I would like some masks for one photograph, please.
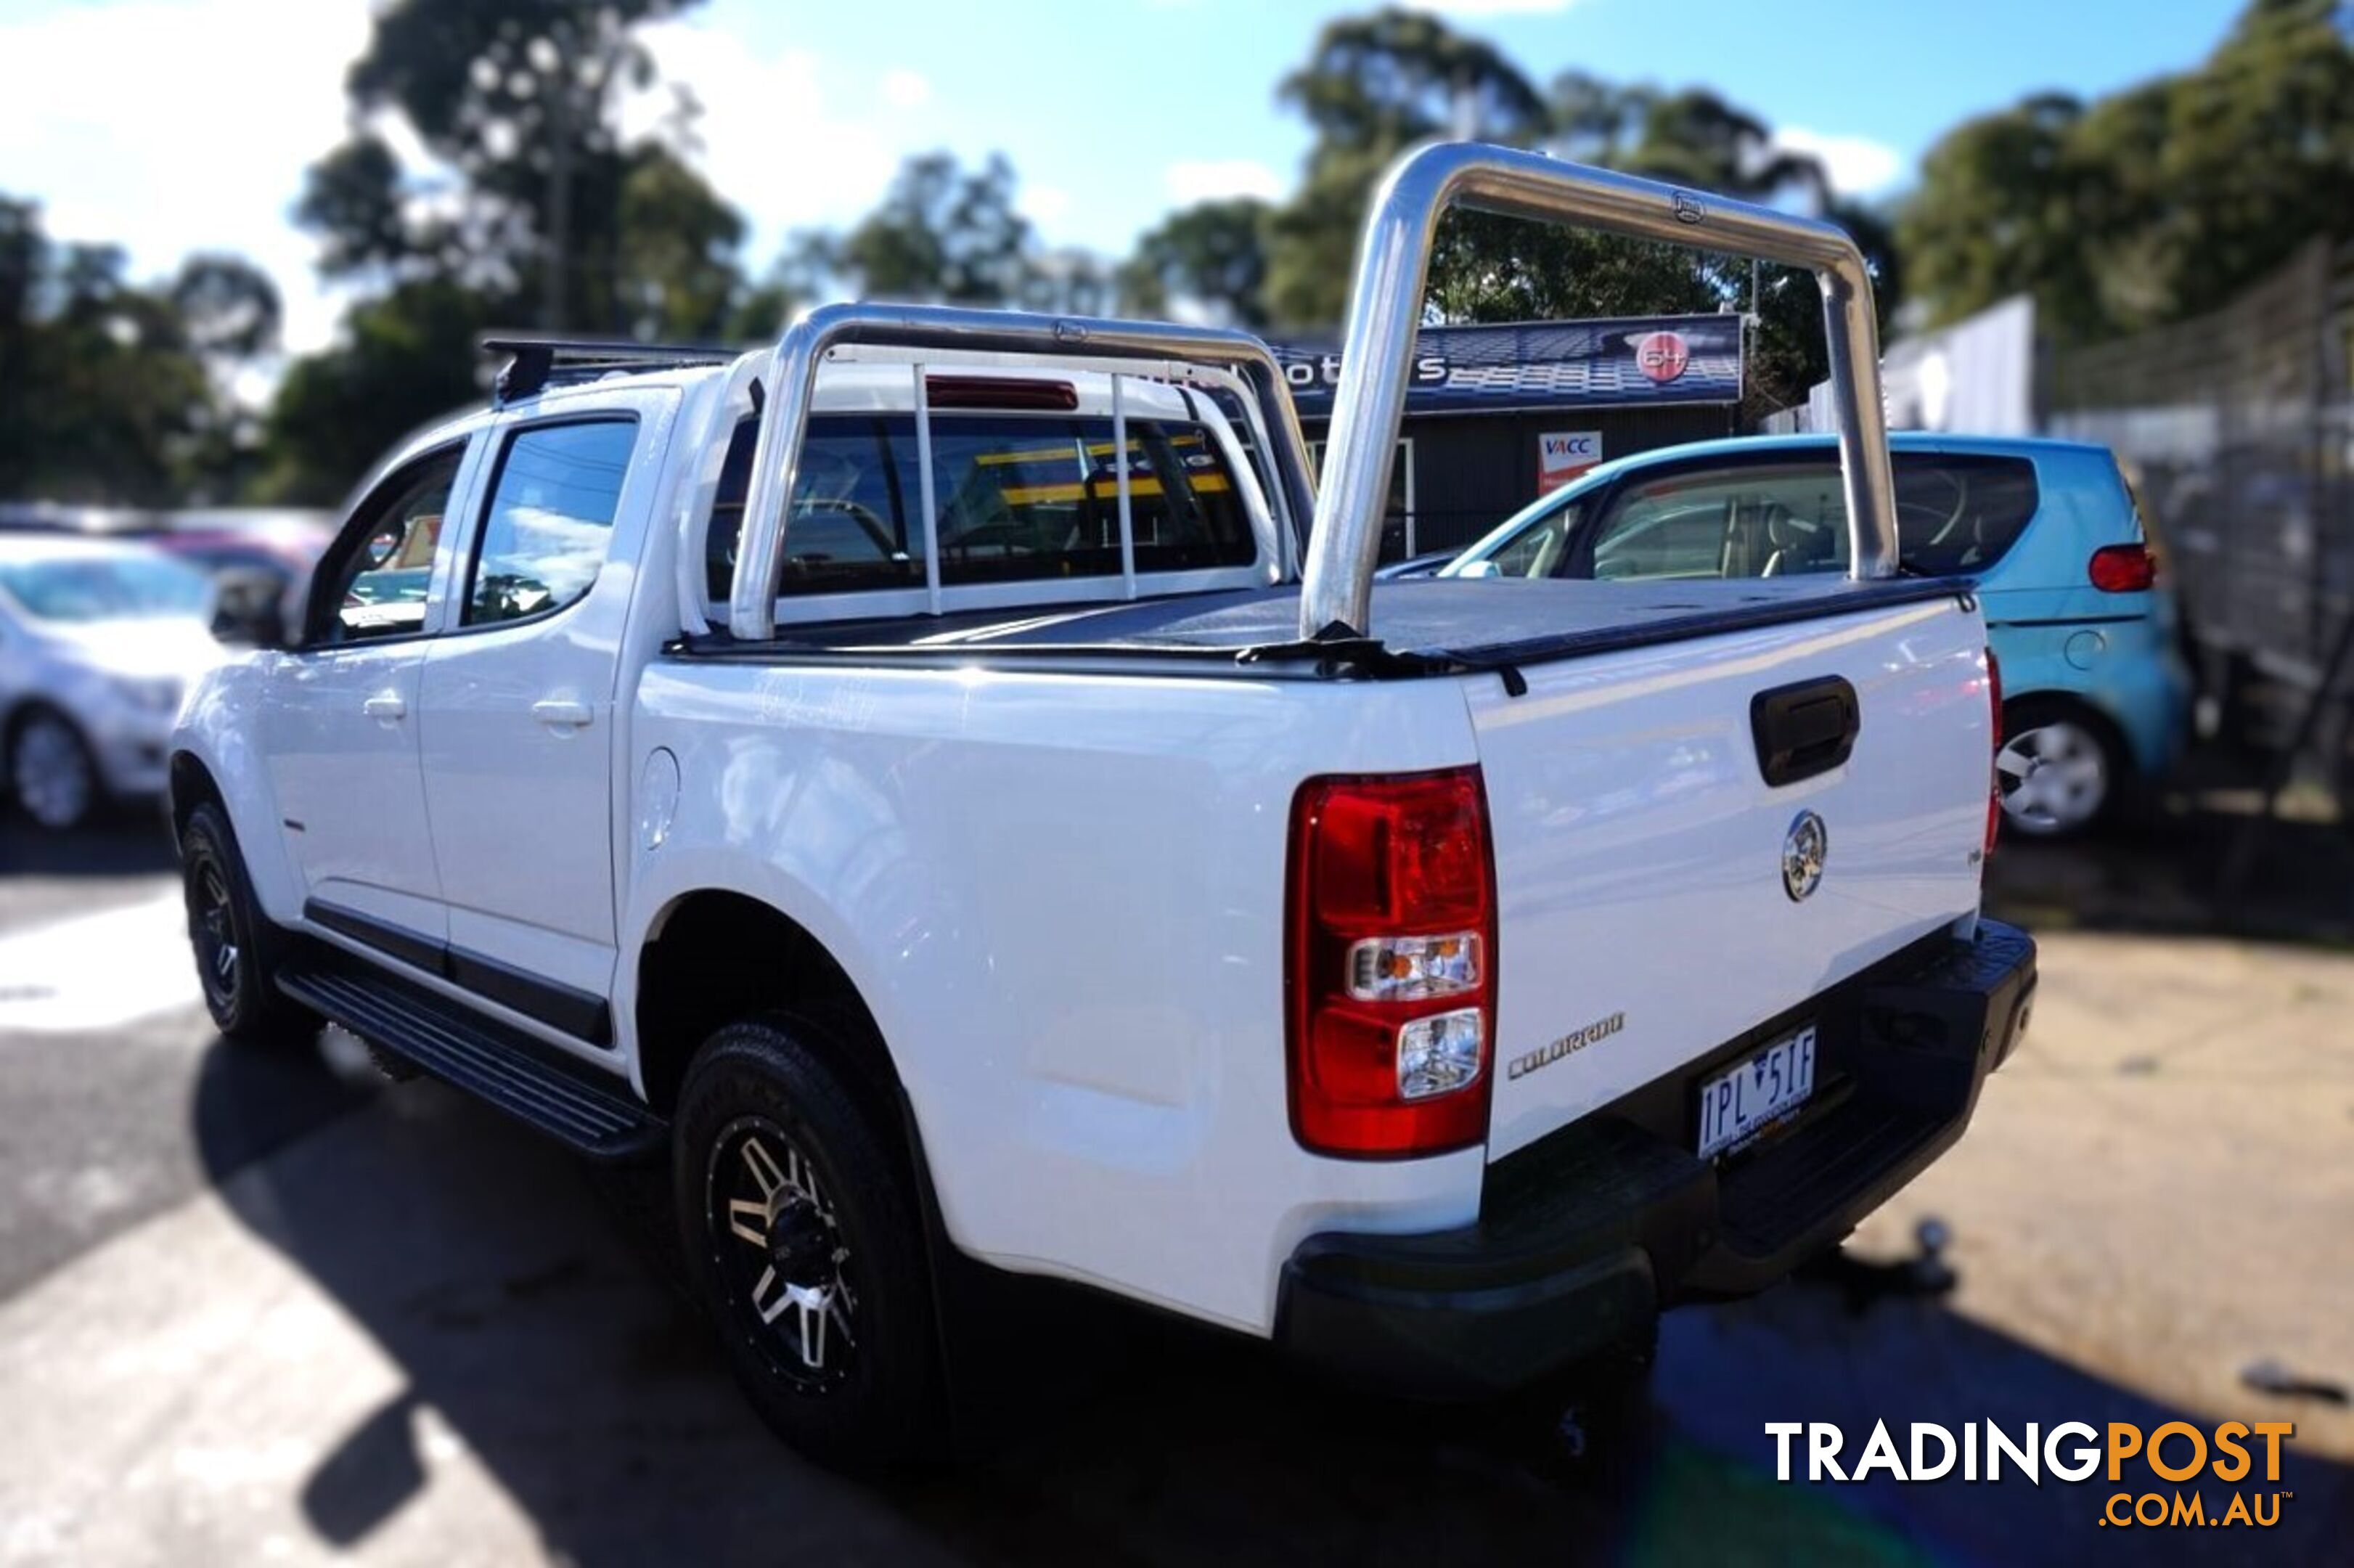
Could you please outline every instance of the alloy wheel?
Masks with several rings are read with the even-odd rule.
[[[191,868],[188,894],[191,934],[196,948],[199,974],[209,999],[217,1010],[233,1011],[239,983],[239,965],[240,954],[227,878],[217,862],[207,854]]]
[[[45,713],[31,717],[20,730],[11,754],[11,777],[16,797],[27,814],[39,825],[53,830],[70,828],[88,815],[96,790],[90,758],[77,735],[64,721]]]
[[[2052,836],[2076,831],[2096,819],[2107,800],[2111,779],[2107,753],[2098,737],[2082,724],[2056,718],[2008,736],[1996,760],[2005,817],[2022,831],[2034,835]]]
[[[853,1254],[840,1219],[805,1151],[774,1121],[758,1115],[737,1118],[715,1140],[705,1176],[706,1235],[723,1286],[731,1330],[742,1335],[786,1383],[804,1393],[824,1393],[849,1376],[858,1353],[858,1300],[848,1272]]]

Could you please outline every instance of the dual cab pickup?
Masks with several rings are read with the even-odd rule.
[[[1897,577],[1868,280],[1836,228],[1542,158],[1456,144],[1405,161],[1374,204],[1320,493],[1276,362],[1245,334],[925,308],[829,307],[741,357],[522,344],[495,405],[409,441],[364,489],[322,566],[299,645],[224,667],[186,705],[171,762],[193,941],[213,1016],[232,1038],[287,1037],[330,1019],[595,1157],[667,1160],[687,1266],[751,1399],[787,1439],[833,1461],[890,1459],[929,1445],[942,1384],[939,1277],[952,1259],[1079,1281],[1264,1339],[1362,1380],[1440,1398],[1501,1394],[1648,1333],[1679,1298],[1760,1287],[1836,1239],[1954,1140],[2027,1021],[2033,948],[1978,914],[1995,731],[1985,631],[1966,581]],[[1774,256],[1821,276],[1841,408],[1852,576],[1732,582],[1370,582],[1432,226],[1456,202]]]

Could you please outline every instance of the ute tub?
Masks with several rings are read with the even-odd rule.
[[[1071,657],[1142,657],[1182,662],[1193,674],[1206,665],[1246,663],[1270,676],[1286,664],[1381,675],[1447,674],[1510,667],[1968,595],[1975,586],[1968,579],[1913,577],[1860,581],[1841,577],[1808,577],[1771,579],[1619,582],[1576,579],[1412,579],[1375,585],[1374,600],[1381,638],[1301,643],[1293,639],[1299,591],[1297,587],[1202,594],[1097,605],[800,624],[787,636],[752,643],[717,636],[686,640],[684,649],[696,655],[835,662],[885,660],[987,665]]]

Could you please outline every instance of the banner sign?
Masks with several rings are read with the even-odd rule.
[[[1546,494],[1581,474],[1603,460],[1602,432],[1596,431],[1544,432],[1539,436],[1538,494]]]
[[[1416,337],[1405,411],[1408,415],[1617,406],[1738,402],[1744,376],[1741,318],[1730,313],[1540,323],[1423,327]],[[1340,355],[1330,344],[1275,344],[1299,412],[1308,418],[1330,417],[1339,374]]]

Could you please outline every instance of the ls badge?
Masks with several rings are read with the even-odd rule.
[[[1821,880],[1828,853],[1828,831],[1823,820],[1812,810],[1801,810],[1787,831],[1782,851],[1781,866],[1783,883],[1787,895],[1793,902],[1804,901],[1813,893]]]

